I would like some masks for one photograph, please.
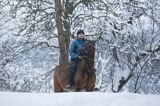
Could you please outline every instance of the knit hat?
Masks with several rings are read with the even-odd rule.
[[[77,35],[82,34],[80,33],[84,34],[84,31],[82,30],[78,30]]]

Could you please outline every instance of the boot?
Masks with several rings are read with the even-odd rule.
[[[65,90],[68,92],[71,91],[71,85],[69,84],[68,83]]]

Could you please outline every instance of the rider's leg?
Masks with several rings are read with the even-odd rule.
[[[77,62],[75,61],[71,61],[71,66],[68,77],[68,81],[67,86],[68,88],[72,86],[73,84],[74,75],[76,71],[77,67]]]

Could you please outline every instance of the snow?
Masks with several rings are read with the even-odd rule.
[[[160,100],[159,102],[160,95],[146,95],[134,94],[126,92],[120,93],[111,93],[93,92],[82,92],[56,93],[24,93],[6,92],[0,92],[0,106],[120,106],[118,105],[125,106],[160,106]]]

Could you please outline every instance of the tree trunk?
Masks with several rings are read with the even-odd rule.
[[[63,26],[63,25],[67,25],[62,21],[62,11],[63,13],[62,9],[61,0],[55,0],[55,5],[56,21],[56,25],[58,33],[59,48],[60,50],[59,64],[63,63],[64,62],[68,62],[68,50],[70,39],[70,33],[71,35],[70,30],[70,25],[71,24],[67,23],[68,24],[67,26]],[[69,17],[64,17],[67,18]],[[64,28],[66,29],[63,29]]]

